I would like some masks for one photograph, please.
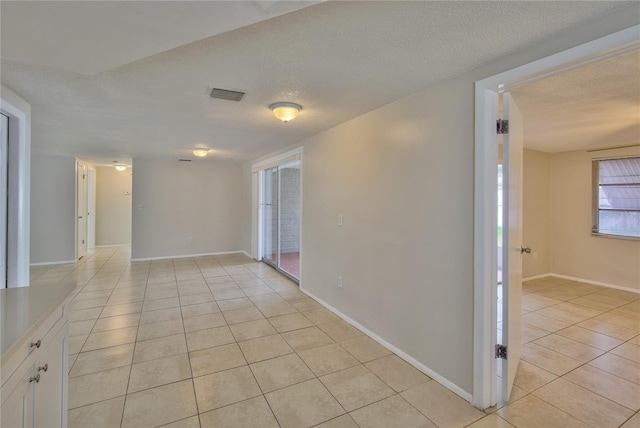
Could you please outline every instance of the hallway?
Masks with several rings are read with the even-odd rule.
[[[510,406],[481,412],[349,325],[298,290],[296,285],[265,265],[240,254],[138,262],[129,262],[129,247],[100,248],[78,264],[32,267],[33,285],[62,280],[78,280],[79,287],[70,307],[69,372],[69,427],[149,427],[154,426],[211,427],[494,427],[638,426],[640,422],[640,295],[550,277],[525,283],[523,289],[524,354]]]

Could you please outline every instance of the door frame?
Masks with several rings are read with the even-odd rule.
[[[497,400],[497,379],[494,349],[496,342],[497,298],[497,173],[498,155],[496,127],[498,94],[520,85],[542,79],[550,76],[640,48],[639,36],[640,24],[521,66],[475,82],[475,130],[474,233],[474,312],[473,379],[472,404],[477,408],[484,409],[495,405]],[[508,220],[503,218],[503,228]]]
[[[11,92],[7,90],[7,98],[0,98],[0,112],[9,118],[9,164],[9,190],[7,218],[7,288],[29,286],[30,240],[30,163],[30,111],[28,107],[23,109],[10,100],[15,98]]]
[[[96,217],[95,210],[96,212],[96,170],[93,166],[88,166],[87,197],[87,244],[87,251],[95,249],[95,239]]]
[[[88,171],[89,169],[88,164],[80,159],[76,158],[75,169],[75,189],[76,187],[75,198],[75,261],[78,261],[80,256],[79,245],[79,232],[80,223],[79,218],[81,211],[79,206],[80,204],[81,183],[78,181],[79,169],[84,166],[84,172],[87,177],[84,181],[84,185],[82,189],[83,203],[84,201],[83,209],[84,213],[83,213],[85,228],[85,253],[82,257],[86,256],[88,251],[88,222],[86,218],[86,215],[88,203]]]

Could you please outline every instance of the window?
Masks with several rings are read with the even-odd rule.
[[[607,235],[640,239],[640,157],[631,157],[627,158],[593,160],[593,223],[592,234],[599,235]]]

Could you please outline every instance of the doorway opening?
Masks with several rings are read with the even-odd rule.
[[[497,329],[498,315],[502,316],[504,328],[509,326],[511,321],[508,311],[510,304],[510,287],[503,287],[502,312],[498,308],[498,233],[497,196],[498,148],[496,130],[499,94],[521,85],[538,80],[575,68],[638,49],[640,44],[637,38],[639,26],[635,26],[574,48],[476,82],[476,126],[475,185],[474,288],[476,296],[474,306],[474,371],[473,404],[479,408],[486,408],[508,399],[509,389],[500,391],[498,385],[496,356],[504,351],[511,355],[510,350],[497,347]],[[512,360],[507,369],[510,373],[502,373],[503,378],[511,378],[518,366],[517,361]],[[511,274],[507,261],[503,259],[502,280]],[[509,190],[509,171],[504,171],[503,180],[506,195]],[[503,236],[509,228],[510,218],[503,217]],[[513,250],[525,250],[520,243]],[[519,326],[513,326],[512,331],[519,332]],[[518,336],[514,343],[517,348],[520,340]],[[520,311],[515,309],[516,319]],[[505,236],[504,245],[509,245]],[[521,283],[518,287],[521,293]]]
[[[300,283],[301,273],[301,219],[302,195],[301,152],[297,151],[287,156],[253,166],[257,181],[257,259],[266,263],[296,282]]]

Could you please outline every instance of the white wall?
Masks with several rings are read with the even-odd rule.
[[[640,155],[640,150],[636,148],[610,150],[594,152],[578,151],[553,154],[551,158],[552,184],[551,198],[552,202],[551,238],[550,243],[552,255],[551,262],[551,272],[555,273],[636,290],[640,290],[640,241],[591,236],[592,217],[591,200],[592,184],[592,158],[630,155]]]
[[[533,47],[363,115],[301,142],[303,149],[302,287],[367,328],[439,376],[449,388],[469,398],[473,384],[473,297],[474,82],[638,23],[637,12],[635,8],[577,28]],[[344,215],[344,227],[337,227],[338,214]],[[344,277],[344,289],[337,288],[337,278]]]
[[[134,159],[133,172],[132,258],[150,258],[222,252],[240,251],[242,247],[242,216],[243,186],[242,165],[231,165],[208,160],[197,160],[190,162],[146,160]],[[194,242],[188,243],[188,237],[192,237]]]
[[[75,157],[32,155],[31,160],[31,263],[46,263],[73,262],[75,258]]]
[[[550,270],[550,259],[551,255],[550,240],[551,196],[551,154],[532,150],[524,150],[523,161],[523,245],[532,248],[532,254],[523,254],[522,274],[523,278],[539,275],[548,274]]]
[[[112,167],[96,167],[96,245],[129,245],[131,241],[132,173],[131,167],[121,172]]]

